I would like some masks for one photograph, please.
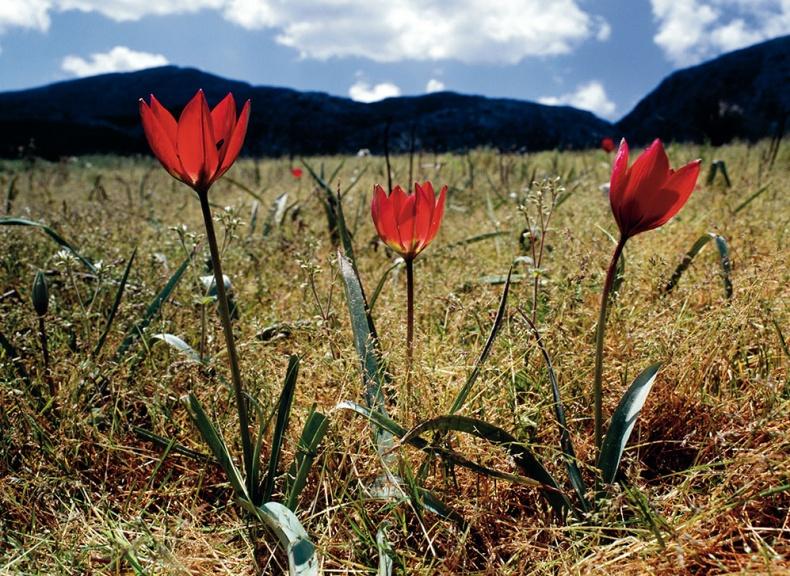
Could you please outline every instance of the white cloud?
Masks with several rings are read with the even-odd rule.
[[[445,85],[442,81],[435,78],[431,78],[427,83],[425,88],[425,92],[428,93],[440,92],[445,90]]]
[[[160,54],[135,51],[123,46],[117,46],[105,53],[93,53],[88,60],[75,55],[69,55],[64,58],[61,66],[62,70],[79,77],[83,77],[112,72],[131,71],[160,66],[168,64],[167,58]]]
[[[395,84],[388,82],[380,83],[372,86],[367,82],[363,80],[357,80],[349,89],[349,95],[352,100],[368,103],[378,101],[386,98],[399,96],[401,92],[400,88]]]
[[[488,0],[391,0],[385,3],[366,0],[177,0],[0,0],[0,27],[23,26],[46,31],[51,12],[73,10],[98,13],[117,21],[136,20],[146,16],[187,13],[202,10],[217,10],[226,20],[248,29],[274,28],[278,43],[294,48],[304,57],[319,59],[338,57],[363,57],[382,62],[453,59],[469,63],[514,63],[529,57],[569,53],[582,42],[595,38],[604,42],[609,36],[611,28],[602,17],[586,12],[581,6],[584,0],[499,0],[493,3]]]
[[[616,105],[608,98],[603,85],[600,81],[594,80],[589,82],[579,85],[574,92],[562,95],[558,97],[551,96],[539,98],[539,103],[547,105],[569,105],[574,107],[592,112],[604,118],[612,118],[616,111]]]
[[[679,66],[691,65],[722,53],[744,47],[760,41],[790,33],[790,0],[651,0],[653,15],[659,27],[653,39],[670,61]]]
[[[11,27],[18,27],[43,31],[48,29],[50,24],[49,11],[52,6],[50,0],[2,0],[0,3],[0,33]]]

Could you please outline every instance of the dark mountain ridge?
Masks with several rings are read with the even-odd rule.
[[[411,147],[431,151],[463,150],[487,145],[508,151],[526,151],[596,147],[603,136],[625,136],[635,145],[659,137],[668,141],[709,141],[717,145],[735,138],[753,140],[786,132],[790,100],[790,35],[727,54],[670,75],[619,122],[612,124],[588,112],[565,106],[550,106],[510,99],[497,99],[446,92],[394,98],[367,104],[318,92],[301,92],[286,88],[256,86],[187,68],[169,66],[128,73],[117,73],[61,82],[37,88],[0,94],[0,156],[13,157],[32,153],[49,158],[92,153],[148,154],[138,114],[138,99],[154,92],[166,107],[177,113],[200,87],[213,105],[231,90],[239,103],[249,98],[254,105],[244,152],[257,155],[348,154],[366,148],[377,154],[384,151],[385,134],[391,151],[406,151]]]

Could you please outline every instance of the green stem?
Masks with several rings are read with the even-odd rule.
[[[247,476],[248,483],[254,482],[251,476],[252,466],[252,446],[250,437],[247,404],[243,390],[238,358],[233,335],[231,319],[220,258],[207,192],[198,192],[211,256],[217,295],[219,311],[225,338],[238,413],[244,460],[244,465]],[[251,490],[252,486],[247,487]]]
[[[412,387],[411,382],[413,362],[414,309],[414,288],[413,259],[410,258],[405,261],[406,267],[407,289],[407,392],[407,407],[411,406],[412,394]]]
[[[603,352],[605,325],[609,298],[616,274],[617,264],[627,239],[621,237],[616,247],[608,269],[601,298],[600,311],[596,331],[596,347],[594,381],[594,420],[596,455],[596,461],[598,461],[602,444],[602,388]]]
[[[42,351],[44,366],[44,378],[47,383],[51,397],[54,398],[57,392],[55,383],[50,374],[50,363],[46,330],[44,316],[40,315],[38,319],[39,334]]]

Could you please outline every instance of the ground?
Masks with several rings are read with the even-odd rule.
[[[622,460],[620,481],[609,488],[594,514],[559,518],[531,486],[431,460],[416,481],[458,514],[454,521],[436,515],[418,498],[374,498],[373,488],[383,472],[367,419],[335,406],[344,399],[363,403],[363,381],[324,201],[326,194],[306,170],[299,180],[290,171],[302,161],[241,159],[210,191],[223,257],[238,312],[235,328],[245,386],[266,415],[276,406],[291,353],[302,358],[280,468],[289,466],[312,407],[329,417],[329,425],[295,508],[328,574],[375,574],[379,563],[378,528],[393,552],[395,574],[777,574],[790,572],[790,409],[787,240],[790,149],[765,143],[723,147],[669,146],[674,167],[700,156],[704,166],[698,187],[681,213],[667,225],[629,240],[619,286],[608,317],[604,369],[604,413],[610,416],[631,380],[654,361],[663,364]],[[23,160],[0,163],[6,215],[44,223],[95,266],[93,271],[39,227],[0,225],[0,335],[0,565],[6,574],[279,574],[288,569],[274,537],[249,520],[186,411],[181,396],[194,391],[239,460],[238,424],[219,319],[200,279],[210,272],[200,209],[196,196],[149,158],[92,157],[60,161]],[[607,183],[612,159],[601,151],[508,155],[482,150],[462,155],[416,155],[412,174],[450,187],[444,221],[435,242],[416,260],[414,403],[396,402],[405,397],[405,282],[402,268],[377,237],[368,209],[374,183],[387,184],[383,158],[310,158],[303,161],[341,192],[361,280],[369,297],[384,278],[372,314],[389,374],[390,415],[405,427],[446,414],[473,368],[494,324],[508,269],[514,260],[514,277],[498,336],[460,413],[494,423],[531,447],[568,494],[572,494],[562,458],[546,364],[525,318],[534,319],[553,364],[584,480],[593,485],[592,391],[594,338],[601,288],[617,231],[602,184]],[[506,451],[457,432],[446,437],[452,449],[491,470],[521,474]],[[727,298],[717,244],[709,242],[667,294],[665,285],[695,240],[713,231],[730,249],[732,296]],[[50,306],[43,320],[49,359],[45,368],[31,289],[36,271],[45,271]],[[172,294],[152,313],[140,339],[134,327],[186,258],[195,255]],[[426,455],[403,445],[395,450],[401,476],[417,475]],[[203,364],[152,335],[174,334],[205,357]],[[409,157],[393,158],[394,182],[408,180]],[[109,321],[125,267],[137,249],[116,315]],[[709,183],[708,168],[713,160],[724,160],[731,187],[719,171]],[[260,452],[265,463],[271,449],[271,425]],[[285,483],[279,477],[273,499],[282,501]]]

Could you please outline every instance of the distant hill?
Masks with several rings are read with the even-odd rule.
[[[187,68],[169,66],[128,73],[116,73],[57,83],[40,88],[0,94],[0,156],[17,157],[20,148],[34,142],[34,153],[46,157],[108,152],[125,153],[148,153],[138,116],[138,99],[152,92],[170,109],[180,109],[199,88],[203,88],[211,105],[217,102],[231,90],[239,103],[248,98],[252,100],[252,116],[245,147],[246,153],[264,155],[355,153],[363,147],[380,154],[384,148],[384,137],[389,124],[389,147],[395,151],[408,150],[413,132],[417,148],[436,151],[459,150],[489,145],[508,150],[536,150],[595,146],[603,136],[611,134],[612,125],[590,113],[569,107],[555,107],[508,99],[496,99],[445,92],[413,97],[390,98],[370,105],[321,93],[269,87],[257,87]]]
[[[616,124],[617,131],[635,142],[644,143],[657,137],[668,140],[708,142],[717,145],[736,139],[755,140],[787,131],[790,111],[790,35],[779,38],[729,53],[699,65],[674,72],[646,97],[627,115]]]
[[[44,87],[0,94],[0,156],[18,157],[21,149],[48,158],[93,153],[148,153],[138,115],[137,99],[153,92],[169,109],[178,111],[199,88],[203,88],[212,105],[231,90],[239,102],[249,98],[253,101],[253,113],[244,152],[257,155],[348,154],[366,148],[377,154],[383,151],[386,133],[391,151],[408,151],[413,134],[416,148],[431,151],[462,150],[482,146],[525,151],[596,147],[602,137],[625,135],[633,144],[644,143],[658,137],[668,141],[708,141],[718,145],[735,138],[754,140],[787,131],[790,106],[790,35],[726,54],[708,62],[673,73],[614,126],[588,112],[568,107],[556,107],[509,99],[496,99],[445,92],[412,97],[399,97],[368,104],[316,92],[301,92],[284,88],[258,87],[191,69],[169,66],[128,73],[109,74],[57,83]]]

